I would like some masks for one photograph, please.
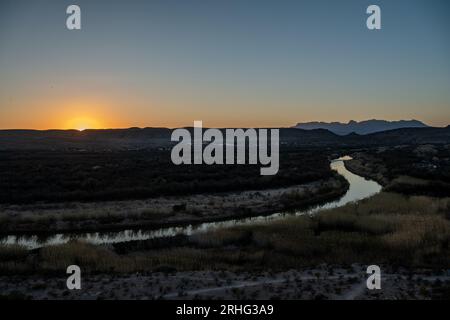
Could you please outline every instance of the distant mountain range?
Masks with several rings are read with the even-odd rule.
[[[299,123],[293,128],[308,130],[321,129],[325,129],[339,135],[347,135],[351,133],[355,133],[360,135],[364,135],[379,132],[403,128],[424,128],[429,126],[418,120],[405,120],[395,121],[377,120],[373,119],[359,122],[352,120],[347,123],[333,122],[329,123],[325,122],[315,122]]]
[[[130,128],[128,129],[105,129],[80,131],[74,130],[0,130],[0,151],[13,150],[79,150],[94,151],[127,150],[167,148],[175,143],[170,141],[172,129],[164,128]],[[443,128],[428,127],[410,128],[403,128],[361,135],[357,134],[339,135],[325,129],[314,129],[308,130],[292,128],[280,128],[280,142],[282,146],[287,145],[305,147],[315,147],[319,146],[332,147],[356,147],[413,144],[450,144],[450,126]]]

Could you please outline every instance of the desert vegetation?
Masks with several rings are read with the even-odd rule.
[[[204,193],[266,189],[306,183],[331,177],[332,173],[329,167],[329,151],[317,152],[311,149],[302,149],[282,148],[280,158],[280,172],[273,176],[260,176],[258,165],[207,165],[177,166],[171,163],[170,151],[154,149],[150,150],[94,152],[90,151],[0,151],[0,203],[19,204],[42,202],[92,201],[107,201],[133,199],[144,199],[154,197],[171,195],[175,196]]]
[[[289,217],[279,221],[226,228],[188,236],[180,235],[173,237],[100,245],[77,241],[30,250],[20,246],[0,245],[0,277],[14,276],[18,279],[49,278],[65,275],[65,269],[72,264],[79,265],[90,279],[106,277],[119,291],[118,296],[132,296],[136,293],[124,283],[133,283],[135,275],[142,275],[150,279],[153,297],[197,297],[196,291],[185,283],[168,284],[155,291],[158,281],[169,276],[178,277],[189,273],[194,277],[205,272],[215,276],[208,285],[225,286],[232,284],[232,280],[222,276],[224,270],[239,277],[244,273],[252,279],[265,272],[264,279],[272,279],[275,292],[269,297],[262,294],[268,290],[267,285],[246,289],[233,288],[223,292],[223,297],[248,298],[259,297],[280,298],[314,298],[343,297],[360,279],[355,277],[354,265],[378,264],[392,276],[391,290],[382,294],[396,294],[400,297],[448,297],[448,284],[440,280],[450,264],[450,198],[446,193],[447,176],[432,172],[447,168],[446,146],[409,147],[381,148],[354,151],[355,160],[348,163],[350,171],[375,179],[384,185],[384,191],[370,198],[338,208],[325,210],[310,216]],[[114,201],[103,201],[96,189],[88,189],[95,201],[77,196],[76,201],[66,202],[67,189],[59,189],[57,198],[47,191],[59,185],[61,180],[40,192],[35,184],[28,186],[37,192],[37,198],[9,200],[1,204],[2,212],[0,225],[3,231],[20,230],[42,230],[54,227],[97,230],[110,226],[157,225],[163,221],[174,223],[222,219],[224,213],[231,213],[235,216],[246,216],[302,207],[335,198],[345,192],[347,185],[329,169],[329,159],[337,156],[336,152],[326,151],[320,156],[301,163],[298,151],[288,156],[290,166],[277,182],[260,176],[254,182],[244,172],[239,178],[242,184],[232,185],[232,178],[225,175],[216,180],[217,175],[199,168],[204,179],[195,187],[173,191],[169,187],[193,178],[194,170],[178,177],[174,175],[161,182],[163,189],[145,194],[146,199],[119,197]],[[292,271],[299,272],[296,284],[308,286],[301,290],[292,291],[280,276]],[[320,279],[323,269],[336,284],[313,283],[307,284],[304,279]],[[138,178],[134,181],[120,182],[107,190],[145,184]],[[408,289],[408,274],[419,272],[423,275]],[[382,162],[393,153],[404,156],[403,160]],[[237,167],[229,171],[239,175],[241,168]],[[317,162],[317,171],[307,171]],[[91,167],[94,178],[98,170]],[[128,173],[119,171],[118,178]],[[430,152],[438,156],[428,158]],[[161,165],[161,173],[168,172]],[[337,278],[334,270],[341,270]],[[209,182],[211,189],[204,191]],[[83,192],[81,186],[77,185],[76,189]],[[137,165],[131,163],[127,170]],[[27,281],[32,286],[41,286]],[[3,184],[3,188],[14,186]],[[251,186],[254,190],[243,190]],[[304,297],[303,292],[312,293]],[[438,190],[438,184],[445,186]]]
[[[353,263],[382,264],[393,266],[413,268],[447,268],[450,263],[450,222],[447,215],[450,202],[450,198],[434,198],[422,196],[407,196],[391,193],[381,193],[371,198],[339,208],[324,211],[314,216],[292,217],[275,223],[230,228],[187,237],[183,236],[167,241],[163,239],[114,244],[109,246],[95,246],[90,244],[75,242],[56,246],[51,246],[24,253],[19,249],[2,248],[0,254],[10,258],[1,260],[0,269],[2,273],[15,272],[61,272],[68,264],[79,264],[88,272],[115,272],[119,273],[160,271],[165,270],[278,270],[278,271],[315,266],[319,264],[348,265]]]
[[[345,163],[348,168],[358,174],[376,180],[385,187],[385,190],[410,195],[425,195],[437,197],[446,197],[450,196],[450,145],[434,144],[426,144],[422,145],[405,145],[390,147],[380,147],[367,149],[352,153],[355,159]]]
[[[0,205],[0,234],[14,234],[35,232],[43,235],[53,232],[116,230],[143,228],[152,229],[166,226],[191,224],[209,221],[218,221],[227,219],[270,214],[280,210],[303,209],[312,205],[335,199],[344,194],[348,188],[348,183],[344,178],[334,173],[329,179],[316,181],[306,184],[274,189],[256,190],[250,190],[238,192],[229,192],[153,198],[142,200],[132,200],[100,202],[85,202],[9,205]]]

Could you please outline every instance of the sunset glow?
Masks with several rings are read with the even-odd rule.
[[[91,118],[83,117],[78,118],[70,119],[64,127],[66,128],[64,129],[75,129],[81,131],[83,131],[87,129],[97,129],[102,128],[102,125],[97,121]]]
[[[357,0],[341,2],[325,1],[289,1],[281,7],[277,2],[222,1],[218,10],[216,2],[202,1],[188,7],[184,1],[169,2],[161,0],[150,1],[136,0],[131,7],[126,1],[116,1],[106,15],[103,2],[82,0],[77,4],[84,8],[86,23],[80,31],[67,30],[64,19],[65,9],[60,1],[50,0],[45,5],[31,1],[25,6],[17,5],[15,1],[1,7],[0,58],[0,129],[67,129],[190,126],[194,120],[202,120],[207,127],[290,127],[298,122],[317,121],[340,121],[378,119],[392,120],[417,119],[434,126],[448,126],[450,119],[450,44],[446,31],[448,1],[442,1],[423,12],[420,0],[383,1],[382,6],[387,14],[382,21],[388,28],[372,32],[366,28],[366,8]],[[324,6],[334,14],[324,17]],[[411,10],[404,12],[405,3]]]

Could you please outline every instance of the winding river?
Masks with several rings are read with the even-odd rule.
[[[349,188],[345,194],[340,199],[304,210],[292,212],[282,212],[269,215],[252,217],[239,219],[234,219],[218,222],[210,222],[193,225],[174,227],[168,227],[155,230],[128,230],[112,232],[72,233],[57,234],[49,236],[27,235],[10,235],[0,238],[0,244],[18,244],[33,249],[45,246],[65,243],[71,240],[81,240],[95,244],[107,244],[156,238],[171,237],[177,235],[190,235],[228,227],[275,221],[281,219],[295,215],[313,214],[321,210],[340,207],[348,203],[358,201],[371,196],[381,191],[381,186],[377,183],[352,173],[345,168],[344,161],[351,159],[347,156],[332,161],[330,165],[332,169],[336,171],[349,181]]]

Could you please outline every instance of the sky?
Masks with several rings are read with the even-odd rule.
[[[46,0],[35,1],[0,0],[0,129],[64,129],[192,126],[194,120],[202,120],[205,127],[284,127],[307,121],[341,121],[375,119],[418,119],[435,126],[450,125],[450,18],[450,1],[446,0],[233,0]],[[66,7],[75,3],[81,7],[82,30],[67,30],[66,25]],[[371,3],[381,7],[382,30],[368,30],[366,26],[366,9]]]

